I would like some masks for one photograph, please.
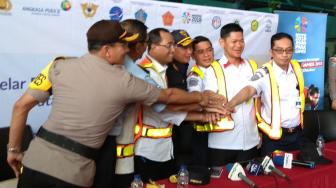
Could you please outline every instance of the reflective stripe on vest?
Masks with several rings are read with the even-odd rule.
[[[134,142],[129,144],[118,144],[116,150],[117,148],[117,158],[124,158],[134,156],[134,144],[141,136],[141,134],[135,134],[134,132]],[[141,104],[140,106],[137,113],[137,120],[138,124],[136,124],[140,126],[139,130],[140,129],[141,129],[143,122],[142,117],[143,111],[143,107]]]
[[[173,125],[171,124],[168,125],[168,127],[159,128],[152,126],[143,124],[141,127],[138,123],[136,126],[135,124],[135,133],[136,135],[140,134],[142,138],[143,137],[156,139],[165,138],[170,138],[172,135],[172,131]]]
[[[228,130],[230,130],[234,128],[234,121],[233,121],[231,116],[227,116],[227,117],[221,119],[217,124],[217,125],[210,124],[208,123],[202,126],[203,125],[195,125],[194,127],[196,131],[203,132],[222,132]],[[226,83],[225,78],[224,71],[222,67],[218,61],[213,61],[211,65],[215,73],[217,79],[218,93],[222,95],[227,98]],[[257,69],[257,63],[252,60],[248,60],[250,67],[251,65],[252,73],[254,73]]]
[[[281,124],[280,98],[277,83],[274,74],[272,66],[272,62],[269,62],[264,65],[268,70],[269,71],[269,75],[271,87],[271,111],[272,109],[271,118],[271,125],[267,124],[262,118],[258,110],[256,114],[256,115],[258,122],[258,126],[263,132],[269,136],[269,138],[277,140],[281,138],[282,133]],[[293,69],[299,84],[299,93],[301,101],[300,119],[300,123],[303,129],[303,115],[305,99],[304,96],[304,83],[303,74],[300,65],[296,60],[292,60],[291,63]]]
[[[134,156],[134,143],[130,143],[132,144],[118,144],[117,147],[117,158],[122,158]]]

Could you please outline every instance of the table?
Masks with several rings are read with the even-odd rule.
[[[289,177],[291,181],[289,182],[275,175],[273,176],[268,176],[264,175],[260,176],[247,175],[259,188],[278,188],[276,187],[285,188],[336,188],[336,141],[332,142],[326,143],[325,153],[327,158],[335,161],[331,164],[327,165],[323,165],[317,164],[315,169],[309,169],[295,166],[291,169],[285,169],[281,167],[276,167],[283,172]],[[225,169],[222,174],[221,178],[217,179],[211,179],[210,184],[202,186],[189,185],[189,188],[200,187],[212,188],[216,187],[239,188],[246,188],[250,186],[241,181],[232,181],[227,178],[228,174]],[[176,184],[172,184],[167,180],[161,180],[157,182],[160,184],[165,184],[165,188],[176,188]]]

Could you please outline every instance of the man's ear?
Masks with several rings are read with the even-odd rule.
[[[222,49],[224,49],[225,45],[225,39],[221,38],[219,39],[219,43]]]

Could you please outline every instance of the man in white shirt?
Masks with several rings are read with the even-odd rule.
[[[272,60],[264,65],[252,78],[250,83],[237,94],[227,105],[227,110],[232,111],[235,106],[249,99],[255,95],[261,96],[261,116],[258,121],[258,126],[263,132],[262,155],[267,155],[276,150],[280,150],[289,151],[299,149],[299,146],[303,139],[302,127],[304,106],[304,88],[302,71],[298,62],[292,60],[293,50],[293,40],[291,36],[285,33],[277,33],[271,37],[271,48],[270,53]]]
[[[254,101],[252,99],[244,102],[235,108],[235,112],[231,114],[234,123],[234,127],[227,130],[222,130],[209,133],[208,147],[209,155],[209,166],[222,166],[232,162],[249,160],[257,156],[258,154],[257,146],[259,142],[259,137],[255,117]],[[218,62],[213,62],[211,67],[207,69],[204,81],[205,90],[220,92],[220,84],[227,85],[221,90],[226,90],[224,93],[229,100],[243,88],[247,85],[250,78],[253,74],[254,67],[256,67],[256,62],[245,60],[241,58],[245,46],[243,33],[243,29],[237,24],[231,23],[221,27],[220,39],[219,41],[221,46],[224,50],[224,54]],[[218,75],[212,65],[215,63],[220,64],[219,72],[223,72],[224,78],[224,83],[217,84]]]
[[[206,37],[202,36],[198,36],[193,39],[192,46],[193,51],[192,56],[195,61],[194,65],[191,69],[187,77],[187,87],[189,92],[195,92],[193,91],[204,92],[204,75],[207,69],[211,64],[214,60],[214,52],[213,47],[211,41]],[[208,132],[205,127],[204,123],[199,122],[195,122],[195,124],[193,128],[191,141],[192,145],[192,164],[200,166],[208,166],[208,151],[207,153],[208,147]]]

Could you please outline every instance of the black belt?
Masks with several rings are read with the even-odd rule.
[[[49,131],[42,127],[41,127],[37,133],[37,136],[49,142],[68,150],[73,152],[90,159],[95,160],[97,155],[98,155],[98,151],[97,149],[86,146],[68,138],[62,135],[57,134]]]
[[[298,126],[290,128],[282,128],[282,130],[285,134],[286,133],[290,134],[295,133],[300,130],[301,130],[301,126],[299,124]]]

